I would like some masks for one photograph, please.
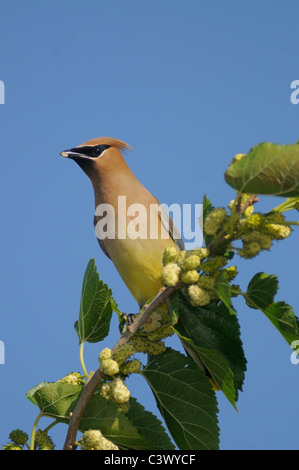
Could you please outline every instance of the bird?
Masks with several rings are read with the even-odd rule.
[[[106,256],[110,258],[127,287],[137,302],[140,309],[163,288],[162,275],[162,262],[164,250],[169,247],[174,247],[179,251],[184,250],[184,243],[172,219],[156,197],[148,191],[132,172],[127,163],[123,154],[132,148],[124,141],[110,137],[101,137],[89,140],[73,148],[61,152],[61,156],[74,160],[90,179],[94,191],[95,209],[94,224],[99,244]],[[209,377],[214,389],[217,387],[198,355],[185,340],[181,339],[186,352]],[[154,236],[150,231],[155,227]]]
[[[157,295],[162,286],[161,270],[163,253],[167,247],[175,246],[179,250],[184,249],[184,244],[171,218],[167,221],[166,214],[158,199],[149,192],[136,177],[130,169],[122,153],[132,148],[123,141],[113,138],[102,137],[90,140],[74,148],[61,152],[62,156],[73,159],[82,169],[90,179],[94,189],[95,207],[94,226],[96,227],[105,215],[96,215],[101,207],[112,207],[112,215],[118,223],[114,224],[109,218],[111,225],[115,225],[115,231],[114,238],[108,236],[104,239],[97,237],[99,244],[104,253],[111,259],[124,282],[136,300],[140,308],[151,298]],[[125,209],[144,206],[146,210],[138,218],[138,225],[146,225],[146,232],[143,237],[136,239],[136,234],[142,229],[137,226],[134,234],[134,219],[137,223],[136,214],[119,214],[119,197],[125,197]],[[151,227],[151,219],[158,229],[157,238],[152,238],[150,233]],[[163,211],[160,217],[158,211],[159,207]],[[121,237],[120,233],[130,236]],[[131,237],[128,230],[131,226]]]

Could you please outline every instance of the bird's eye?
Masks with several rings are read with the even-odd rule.
[[[93,156],[97,157],[97,156],[101,155],[101,154],[103,151],[104,150],[100,147],[95,147],[93,150]]]

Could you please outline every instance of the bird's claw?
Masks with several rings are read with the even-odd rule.
[[[124,313],[121,314],[123,315],[121,315],[124,321],[127,325],[127,327],[130,327],[133,323],[137,314],[128,314],[128,315]]]

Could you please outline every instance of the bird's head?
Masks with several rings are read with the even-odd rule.
[[[114,171],[125,163],[121,152],[132,149],[129,145],[122,141],[114,138],[106,137],[101,137],[90,140],[76,147],[60,152],[62,156],[73,160],[91,177],[94,172],[101,174],[104,172]]]

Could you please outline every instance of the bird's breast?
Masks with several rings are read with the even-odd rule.
[[[130,239],[119,239],[117,240],[106,240],[104,243],[108,254],[126,285],[140,306],[157,294],[162,285],[161,273],[163,253],[167,246],[174,246],[172,239],[164,240],[138,239],[134,240]]]
[[[135,203],[136,199],[131,198],[130,205],[125,197],[119,196],[117,203],[113,200],[113,204],[101,204],[97,206],[95,216],[95,232],[102,248],[112,261],[131,293],[140,305],[156,295],[162,286],[161,274],[163,254],[167,246],[176,246],[169,234],[167,227],[161,221],[158,205],[154,199],[146,204]]]

